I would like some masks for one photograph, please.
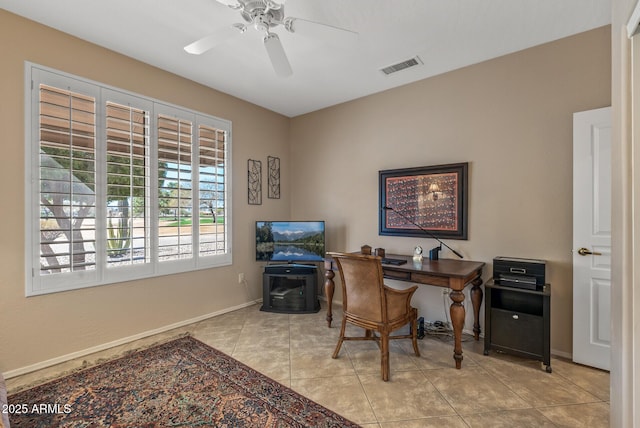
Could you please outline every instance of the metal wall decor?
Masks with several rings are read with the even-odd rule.
[[[424,237],[425,233],[418,228],[416,224],[438,238],[459,239],[467,239],[467,210],[468,206],[467,177],[468,163],[452,164],[379,171],[380,210],[379,225],[379,235],[386,235]],[[391,210],[383,208],[388,206]]]
[[[280,158],[276,157],[268,156],[268,198],[273,199],[280,199]]]
[[[262,205],[262,179],[261,175],[262,171],[261,161],[249,159],[248,162],[248,205]]]

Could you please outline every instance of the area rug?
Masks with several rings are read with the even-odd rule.
[[[140,428],[163,427],[357,427],[357,425],[226,355],[191,337],[184,337],[119,358],[9,396],[9,405],[11,427],[133,427]]]

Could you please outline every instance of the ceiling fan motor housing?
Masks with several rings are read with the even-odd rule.
[[[255,26],[256,30],[261,31],[265,31],[280,24],[284,17],[284,7],[282,4],[278,9],[273,9],[268,5],[268,1],[262,0],[251,0],[246,2],[245,2],[240,12],[245,21]]]

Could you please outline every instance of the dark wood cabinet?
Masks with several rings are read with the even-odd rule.
[[[496,284],[492,278],[485,285],[485,337],[484,354],[488,355],[491,349],[542,361],[546,367],[546,371],[551,373],[550,354],[550,284],[545,284],[540,290],[532,290],[503,286]]]
[[[317,266],[308,265],[285,264],[281,265],[266,266],[263,275],[263,300],[262,311],[284,313],[314,313],[320,311],[320,305],[317,294]]]

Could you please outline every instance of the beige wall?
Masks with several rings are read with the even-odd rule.
[[[0,180],[3,185],[3,208],[0,217],[0,372],[6,372],[144,332],[243,304],[248,301],[244,287],[237,285],[238,272],[246,273],[254,300],[261,296],[260,268],[253,256],[253,222],[259,218],[288,218],[290,210],[289,181],[288,118],[59,32],[0,10],[0,95],[0,142],[2,149]],[[24,202],[24,60],[33,62],[229,120],[233,122],[233,266],[29,298],[24,297]],[[262,206],[247,206],[246,165],[248,157],[266,162],[268,155],[281,157],[282,165],[282,199],[276,200],[265,199]]]
[[[260,265],[253,261],[253,221],[257,219],[326,219],[329,250],[354,250],[364,243],[407,254],[418,243],[429,249],[433,241],[378,236],[378,170],[470,161],[469,240],[448,242],[470,259],[486,261],[485,278],[490,277],[490,261],[497,255],[545,258],[549,261],[549,280],[552,284],[552,349],[562,353],[571,353],[571,113],[610,105],[610,29],[606,27],[300,117],[290,119],[0,10],[0,37],[11,42],[2,44],[0,67],[0,121],[4,164],[0,170],[7,206],[0,216],[0,372],[10,371],[182,321],[244,304],[248,300],[244,289],[237,285],[237,273],[246,273],[253,299],[260,297]],[[24,298],[24,89],[23,77],[26,60],[227,119],[233,122],[233,191],[234,265],[229,267],[30,298]],[[282,163],[282,200],[263,199],[263,206],[246,205],[246,159],[266,159],[267,155],[280,156]],[[422,286],[417,300],[427,319],[442,318],[444,311],[438,291]]]
[[[487,262],[484,279],[491,277],[492,260],[496,255],[547,259],[548,280],[552,285],[552,350],[567,355],[571,352],[572,321],[572,113],[611,105],[611,44],[610,27],[602,28],[519,52],[296,118],[291,120],[292,216],[321,218],[327,221],[329,250],[355,251],[365,244],[408,255],[419,242],[426,250],[435,244],[433,240],[378,236],[378,170],[462,162],[469,162],[469,240],[447,242],[469,259]],[[414,300],[427,320],[442,320],[446,316],[439,290],[432,287],[422,287]],[[468,316],[465,329],[471,330],[472,319]],[[455,257],[445,250],[442,257]]]

